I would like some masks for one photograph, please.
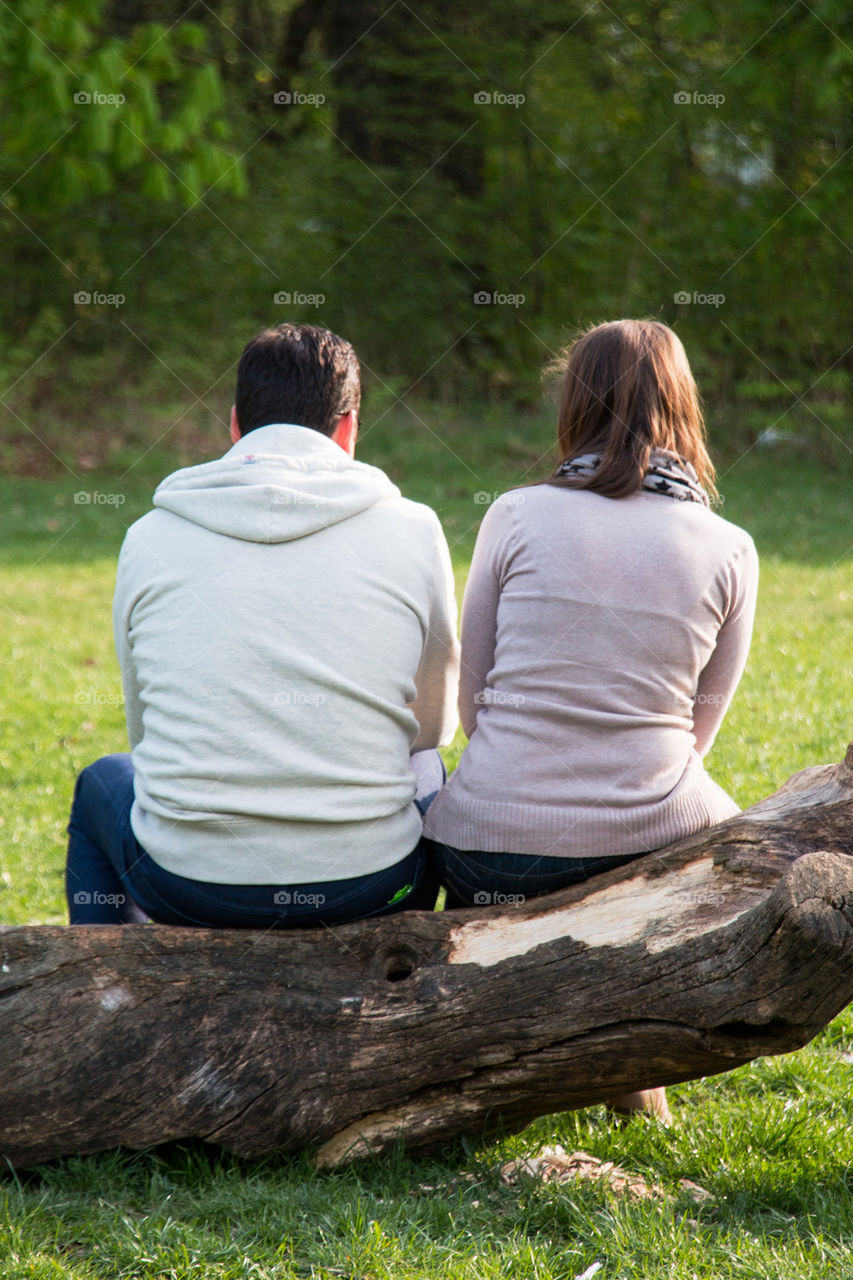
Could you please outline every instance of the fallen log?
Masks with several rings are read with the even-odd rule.
[[[224,931],[149,925],[63,928],[41,926],[0,928],[0,1154],[15,1166],[122,1145],[138,1148],[195,1135],[247,1156],[316,1144],[317,1164],[331,1166],[404,1142],[412,1149],[435,1149],[458,1135],[518,1130],[538,1115],[590,1105],[632,1090],[726,1071],[762,1055],[785,1053],[805,1044],[853,998],[853,743],[843,763],[800,772],[772,796],[731,820],[574,888],[518,904],[443,913],[413,913],[329,929],[287,932]]]

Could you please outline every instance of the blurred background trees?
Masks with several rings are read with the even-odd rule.
[[[40,426],[51,443],[83,418],[119,419],[136,431],[164,397],[180,392],[204,418],[231,395],[232,367],[246,338],[263,325],[290,318],[325,324],[353,339],[376,393],[529,404],[539,397],[539,369],[579,326],[625,315],[652,315],[679,329],[712,411],[716,436],[748,443],[766,430],[799,434],[825,457],[849,456],[853,103],[853,13],[843,1],[660,2],[384,0],[20,0],[0,7],[3,142],[0,175],[4,309],[0,375],[7,441]]]

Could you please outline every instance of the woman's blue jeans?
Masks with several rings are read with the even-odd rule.
[[[626,855],[582,858],[573,858],[460,850],[438,842],[432,842],[432,858],[440,879],[447,889],[446,908],[508,904],[526,900],[576,884],[645,855],[646,850]]]
[[[407,856],[389,868],[370,874],[336,881],[311,884],[225,885],[192,880],[169,872],[157,864],[138,843],[131,828],[130,813],[134,798],[132,758],[125,753],[102,758],[79,774],[72,805],[66,871],[66,891],[70,924],[115,924],[151,920],[164,924],[214,927],[265,928],[314,927],[391,914],[408,909],[433,909],[440,884],[424,838]],[[415,799],[423,814],[435,795]]]

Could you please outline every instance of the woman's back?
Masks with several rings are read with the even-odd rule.
[[[562,856],[617,854],[658,847],[736,812],[738,807],[714,784],[701,765],[740,677],[749,647],[757,581],[757,560],[750,536],[701,505],[645,490],[615,500],[587,490],[541,485],[508,493],[488,511],[479,536],[463,605],[460,710],[470,741],[458,769],[428,815],[427,834],[456,848]]]
[[[460,709],[469,742],[458,767],[425,817],[450,907],[524,900],[593,877],[735,814],[738,806],[712,781],[702,764],[742,673],[749,647],[757,591],[758,563],[750,536],[709,511],[717,489],[695,382],[678,335],[657,320],[619,320],[595,326],[577,338],[551,366],[562,378],[557,434],[561,460],[547,483],[507,494],[488,511],[480,531],[463,604]],[[640,1109],[668,1119],[665,1089],[655,1088],[612,1100],[623,1114]]]

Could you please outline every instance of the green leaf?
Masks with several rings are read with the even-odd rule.
[[[174,195],[174,181],[166,169],[159,163],[154,162],[144,167],[141,187],[141,192],[153,200],[166,202],[172,199]]]

